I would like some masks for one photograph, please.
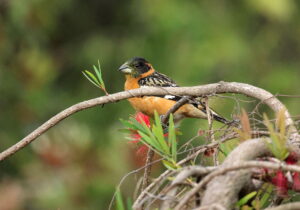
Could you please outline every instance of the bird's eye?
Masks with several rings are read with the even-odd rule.
[[[143,66],[143,63],[138,63],[134,65],[136,66],[134,67],[139,68]]]

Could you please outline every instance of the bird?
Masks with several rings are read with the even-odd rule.
[[[130,90],[138,88],[157,87],[180,87],[172,79],[165,75],[155,70],[151,63],[144,58],[140,57],[133,57],[120,66],[118,70],[124,74],[125,74],[125,81],[124,90]],[[140,112],[153,118],[155,111],[161,116],[164,116],[183,96],[166,95],[160,96],[145,96],[129,98],[128,100],[132,106],[135,110]],[[187,103],[182,106],[174,113],[173,112],[174,121],[177,122],[184,118],[196,118],[207,119],[207,113],[208,113],[206,104],[199,98],[190,99]],[[225,124],[229,124],[231,122],[226,119],[218,114],[209,107],[209,111],[211,118],[215,120]]]

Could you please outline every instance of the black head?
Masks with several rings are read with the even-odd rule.
[[[152,67],[150,63],[146,60],[143,58],[139,57],[135,57],[125,62],[118,70],[126,74],[132,75],[133,77],[137,77],[149,71]]]

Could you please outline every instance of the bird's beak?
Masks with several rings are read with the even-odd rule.
[[[130,74],[131,72],[132,74],[132,68],[126,63],[125,63],[121,66],[120,67],[118,70],[124,73]]]

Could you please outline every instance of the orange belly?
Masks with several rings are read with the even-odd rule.
[[[146,96],[145,97],[137,98],[132,98],[128,99],[131,104],[136,110],[141,112],[151,117],[155,116],[154,115],[155,109],[159,115],[164,115],[173,107],[176,102],[174,101],[158,97]],[[186,104],[178,109],[173,115],[174,115],[174,121],[177,122],[183,118],[189,116],[190,110],[190,108],[195,109],[191,106],[193,105]]]
[[[169,100],[164,98],[152,96],[146,96],[142,97],[136,97],[128,99],[128,100],[131,104],[135,110],[139,111],[151,117],[155,116],[154,115],[155,110],[157,111],[159,115],[164,115],[173,107],[176,102],[177,101]],[[185,117],[204,118],[206,118],[206,115],[198,109],[193,106],[194,105],[189,104],[185,104],[177,110],[174,114],[174,120],[177,121]],[[126,75],[125,90],[129,90],[139,88],[138,80],[142,77],[135,78],[130,76],[131,75]]]
[[[147,97],[136,98],[132,98],[128,99],[132,106],[138,111],[140,111],[149,116],[153,116],[154,114],[154,110],[156,110],[157,111],[159,115],[163,115],[167,113],[167,111],[177,102],[158,97],[154,97],[150,96],[150,97],[145,96]]]

